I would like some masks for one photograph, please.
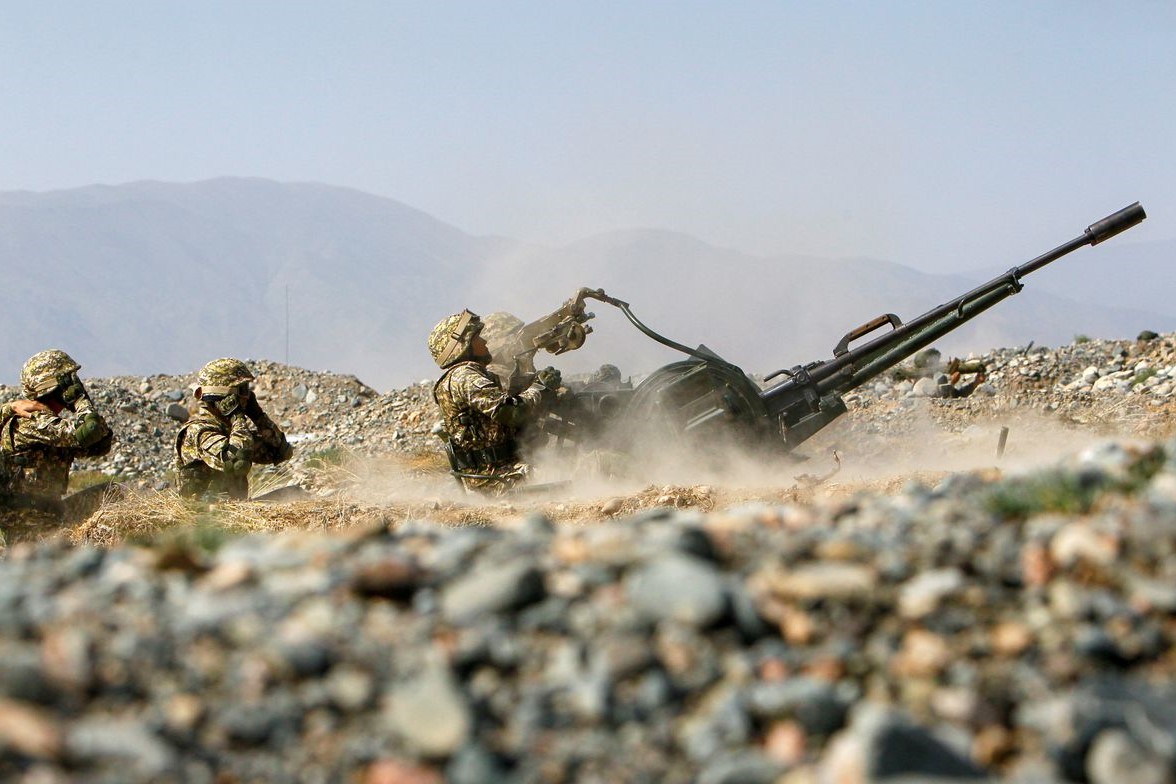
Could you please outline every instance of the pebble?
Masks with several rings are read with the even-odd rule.
[[[1176,442],[1119,439],[1070,455],[1040,474],[1010,467],[914,481],[884,492],[838,493],[836,477],[806,496],[727,509],[683,508],[683,489],[658,485],[647,493],[668,503],[618,519],[626,499],[597,501],[601,519],[578,527],[519,508],[519,525],[446,527],[422,519],[293,536],[255,535],[232,538],[212,550],[162,556],[134,543],[102,550],[53,540],[10,547],[0,571],[0,779],[20,781],[362,781],[370,784],[511,781],[895,781],[1166,781],[1176,763],[1176,694],[1172,691],[1176,557]],[[1141,345],[1098,341],[1055,349],[1005,349],[987,354],[995,397],[898,401],[916,384],[883,376],[857,393],[842,439],[853,451],[859,427],[892,433],[913,420],[968,424],[923,440],[922,447],[982,448],[995,461],[993,427],[976,422],[976,411],[1087,417],[1140,434],[1172,414],[1150,381],[1133,386],[1129,404],[1113,408],[1141,366],[1169,385],[1176,362],[1171,336]],[[369,395],[356,380],[261,363],[266,407],[310,436],[299,449],[333,449],[350,438],[375,451],[424,448],[431,419],[428,385]],[[163,406],[190,400],[190,376],[94,383],[132,441],[119,445],[119,465],[154,478],[171,459],[166,448],[149,453],[147,432],[174,433]],[[1005,513],[991,501],[1028,486],[1093,488],[1098,496],[1080,511],[1038,507]],[[1117,382],[1100,398],[1092,386],[1101,378]],[[1025,444],[1014,424],[1008,454]],[[314,424],[340,418],[338,432]]]
[[[654,621],[671,620],[702,628],[712,625],[725,615],[728,605],[728,598],[721,576],[712,565],[693,557],[682,555],[668,555],[656,559],[630,575],[626,583],[627,593],[632,606]]]
[[[444,666],[432,661],[423,671],[412,679],[395,687],[389,695],[385,710],[390,728],[401,736],[411,749],[429,758],[444,758],[452,755],[465,743],[471,732],[472,720],[467,702]]]

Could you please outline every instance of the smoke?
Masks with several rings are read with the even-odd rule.
[[[868,484],[903,477],[933,477],[953,473],[995,469],[1005,473],[1022,473],[1056,463],[1064,455],[1083,449],[1095,441],[1112,437],[1116,434],[1079,428],[1038,411],[1018,409],[1007,409],[974,414],[966,408],[952,409],[953,404],[920,398],[881,428],[876,425],[878,414],[864,411],[853,412],[815,436],[802,450],[810,454],[826,454],[836,450],[841,457],[843,468],[836,481],[849,484]],[[1009,428],[1004,449],[998,456],[1001,428]],[[955,423],[937,420],[935,413],[948,415]]]
[[[346,495],[358,501],[383,505],[395,516],[455,523],[508,523],[537,510],[558,521],[588,522],[601,520],[610,501],[628,513],[655,505],[692,505],[703,495],[717,506],[761,501],[773,504],[805,497],[802,493],[841,494],[864,490],[887,491],[910,480],[933,484],[950,473],[994,470],[1011,475],[1047,466],[1112,434],[1072,426],[1039,412],[1011,409],[978,415],[927,400],[903,407],[879,429],[876,412],[854,411],[814,437],[793,455],[755,450],[734,440],[708,439],[704,445],[677,439],[643,443],[634,456],[605,448],[581,449],[550,444],[527,455],[534,472],[527,486],[497,499],[464,492],[447,472],[441,460],[365,460],[349,469],[356,475]],[[944,414],[966,416],[967,426],[936,420]],[[1004,455],[996,455],[1001,427],[1009,429]]]

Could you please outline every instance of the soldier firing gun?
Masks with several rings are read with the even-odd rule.
[[[490,370],[499,377],[505,389],[516,393],[525,388],[537,375],[534,358],[540,349],[556,356],[580,348],[593,328],[586,323],[596,316],[585,310],[585,300],[594,299],[604,302],[613,301],[602,290],[581,287],[575,295],[550,314],[516,328],[488,343],[493,359],[489,365]]]

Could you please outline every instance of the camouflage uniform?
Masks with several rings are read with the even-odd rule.
[[[520,426],[541,407],[546,387],[537,381],[516,396],[508,394],[497,379],[487,368],[485,358],[470,357],[471,344],[481,329],[481,321],[467,311],[447,318],[438,324],[430,335],[429,344],[433,357],[445,371],[434,387],[433,396],[442,414],[444,434],[452,465],[456,471],[493,476],[493,479],[458,477],[467,489],[500,494],[527,477],[530,468],[518,455],[517,435]]]
[[[245,402],[238,404],[237,389],[255,378],[242,361],[225,358],[208,363],[200,372],[200,400],[198,408],[181,428],[176,439],[176,468],[178,489],[181,494],[209,499],[247,499],[249,494],[248,474],[253,464],[276,464],[289,459],[294,453],[283,432],[263,411],[251,392],[244,396]]]
[[[7,508],[35,509],[59,515],[65,510],[61,500],[67,489],[70,469],[74,458],[103,456],[109,452],[112,444],[112,431],[97,411],[76,374],[80,366],[62,350],[47,350],[34,355],[22,369],[22,385],[28,397],[53,406],[59,412],[39,411],[28,417],[17,417],[10,406],[5,406],[0,414],[0,501]]]
[[[512,381],[519,383],[518,371],[527,369],[519,367],[515,356],[527,348],[519,340],[519,334],[524,324],[521,319],[507,312],[495,312],[489,314],[482,320],[483,328],[480,334],[487,344],[491,357],[487,365],[488,370],[497,378],[504,389],[510,391]]]

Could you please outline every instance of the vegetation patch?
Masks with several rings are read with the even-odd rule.
[[[1144,383],[1149,379],[1157,375],[1157,369],[1153,368],[1146,368],[1135,375],[1132,381],[1132,385],[1135,386]]]
[[[1004,519],[1025,519],[1041,513],[1082,514],[1089,512],[1104,495],[1112,493],[1132,495],[1143,489],[1163,465],[1165,457],[1163,450],[1155,449],[1141,455],[1130,465],[1121,477],[1091,470],[1057,469],[1048,470],[1025,477],[1007,480],[993,487],[985,497],[985,506],[992,513]]]
[[[100,471],[88,470],[78,470],[70,473],[69,477],[67,493],[74,493],[95,486],[107,484],[113,481],[116,481],[116,477],[107,474]]]

